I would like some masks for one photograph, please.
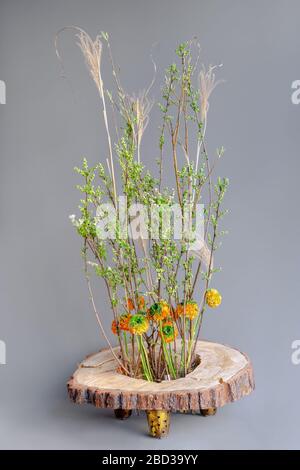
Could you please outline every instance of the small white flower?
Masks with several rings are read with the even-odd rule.
[[[75,215],[74,214],[70,214],[72,215],[69,215],[69,218],[73,226],[78,227],[79,223],[78,225],[78,220],[77,220]]]
[[[87,264],[90,265],[90,266],[95,268],[98,267],[98,264],[94,262],[88,261],[87,260]]]

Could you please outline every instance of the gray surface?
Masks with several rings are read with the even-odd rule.
[[[299,448],[300,403],[299,399],[300,367],[291,364],[291,342],[300,336],[298,295],[299,285],[299,138],[300,106],[293,105],[290,98],[292,81],[300,78],[299,1],[255,0],[166,1],[0,0],[0,78],[7,84],[7,104],[0,107],[1,170],[0,174],[1,254],[0,297],[1,301],[0,338],[7,343],[7,366],[0,366],[0,448],[11,448],[196,448]],[[227,81],[217,89],[211,103],[208,134],[210,151],[223,144],[227,151],[219,170],[232,180],[226,203],[231,211],[225,223],[231,232],[217,258],[224,269],[215,282],[225,298],[222,307],[206,316],[203,334],[204,338],[230,344],[247,352],[254,362],[257,390],[251,397],[222,409],[214,418],[173,415],[171,434],[167,440],[157,441],[147,437],[145,418],[141,416],[122,423],[114,420],[110,412],[72,405],[66,398],[65,381],[85,354],[99,349],[102,345],[88,301],[79,252],[80,243],[67,218],[74,211],[79,197],[74,187],[77,181],[72,169],[85,154],[91,162],[103,157],[104,137],[96,93],[69,34],[61,40],[67,73],[72,82],[72,88],[61,77],[53,46],[53,36],[58,29],[69,24],[78,24],[94,34],[101,30],[109,31],[117,60],[123,72],[124,82],[130,91],[146,86],[152,74],[149,52],[153,43],[159,42],[154,52],[160,72],[153,93],[157,98],[164,67],[173,60],[171,54],[178,42],[197,35],[201,43],[204,62],[225,63],[219,74]],[[150,142],[155,136],[155,123],[148,134],[145,152],[147,161],[154,160]],[[97,296],[105,310],[107,304],[100,286]]]

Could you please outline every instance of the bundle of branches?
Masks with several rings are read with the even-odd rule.
[[[210,94],[217,84],[214,66],[199,66],[200,46],[193,41],[180,44],[176,51],[176,62],[167,67],[162,91],[162,100],[159,104],[162,119],[154,152],[158,158],[158,170],[155,176],[148,171],[142,157],[142,141],[148,124],[153,103],[149,96],[155,79],[156,67],[154,63],[154,76],[148,88],[136,95],[130,96],[123,88],[112,53],[108,33],[103,33],[94,40],[82,29],[75,28],[77,38],[88,68],[99,93],[107,140],[103,161],[90,168],[85,158],[81,167],[76,169],[83,181],[78,187],[82,194],[79,216],[70,216],[77,231],[83,239],[83,254],[89,293],[98,324],[117,362],[120,373],[153,381],[183,377],[198,363],[194,353],[196,342],[199,337],[204,312],[207,307],[216,308],[222,301],[218,290],[210,287],[212,275],[220,269],[214,266],[213,258],[223,231],[219,230],[219,223],[225,213],[221,206],[228,184],[228,179],[213,176],[217,161],[225,153],[223,148],[218,149],[212,162],[209,157],[205,141]],[[99,312],[95,302],[91,284],[91,270],[104,280],[113,313],[112,331],[118,339],[119,353],[112,345],[103,324],[104,314]],[[106,47],[110,60],[114,90],[104,88],[102,72],[102,53]],[[201,206],[203,229],[200,236],[194,225]],[[165,185],[165,180],[170,184],[169,160],[174,172],[174,188]],[[165,224],[167,215],[175,208],[174,223]],[[176,236],[176,221],[180,223],[181,237]],[[187,206],[189,232],[185,227]]]

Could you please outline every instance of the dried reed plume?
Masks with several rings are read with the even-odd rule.
[[[221,67],[222,65],[221,63],[219,66],[215,65],[215,66],[210,65],[207,71],[204,65],[203,65],[198,77],[199,92],[200,100],[200,119],[203,125],[201,139],[198,140],[196,158],[196,163],[195,167],[196,173],[198,170],[200,153],[206,131],[207,119],[207,115],[209,107],[209,99],[212,92],[218,84],[222,82],[222,80],[216,81],[216,77],[214,71],[217,67]],[[193,199],[195,196],[195,190],[193,193]]]
[[[137,148],[137,155],[138,163],[140,163],[140,146],[143,135],[147,126],[149,122],[149,115],[153,105],[153,102],[149,99],[147,95],[147,91],[143,90],[138,96],[134,95],[128,97],[131,107],[134,119],[134,135],[135,141]]]
[[[221,81],[216,81],[214,70],[217,66],[212,66],[210,65],[207,71],[204,65],[199,74],[199,91],[201,106],[201,121],[203,124],[206,120],[209,107],[209,98],[211,94],[214,89]]]
[[[77,44],[80,48],[83,54],[86,61],[86,64],[92,77],[95,82],[100,94],[102,89],[101,84],[101,65],[102,47],[102,43],[98,35],[94,42],[89,35],[85,31],[81,31],[76,35],[79,40]]]
[[[199,259],[201,263],[203,263],[207,268],[211,267],[212,270],[213,266],[213,257],[211,251],[206,242],[202,239],[203,240],[197,240],[197,241],[193,243],[193,247],[189,249],[189,253]]]
[[[99,36],[93,41],[89,35],[83,30],[80,28],[78,34],[76,35],[79,40],[78,45],[80,48],[86,61],[87,66],[99,92],[103,107],[103,116],[107,135],[109,151],[109,163],[108,165],[112,180],[115,205],[117,202],[117,195],[115,177],[113,158],[112,146],[107,114],[105,96],[101,71],[102,43]]]

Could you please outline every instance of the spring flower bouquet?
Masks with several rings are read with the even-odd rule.
[[[199,336],[205,311],[219,306],[222,298],[217,289],[210,287],[213,274],[219,269],[214,264],[214,254],[220,243],[219,239],[225,232],[218,227],[225,212],[221,206],[228,186],[228,179],[219,177],[214,180],[214,171],[219,158],[224,154],[224,148],[217,149],[215,157],[210,161],[205,140],[210,95],[217,84],[214,67],[199,66],[199,47],[195,40],[181,44],[176,50],[175,60],[166,70],[159,107],[161,115],[161,122],[152,152],[157,161],[157,171],[154,175],[149,171],[143,158],[143,139],[154,103],[149,96],[157,73],[154,61],[154,76],[148,88],[136,95],[130,95],[124,90],[113,57],[108,34],[103,32],[94,40],[82,29],[76,28],[76,36],[91,76],[98,90],[107,141],[102,147],[103,161],[90,168],[86,159],[76,171],[82,179],[78,187],[81,193],[80,214],[71,216],[72,223],[83,240],[82,251],[90,299],[101,331],[118,365],[118,370],[121,374],[150,381],[170,380],[186,376],[202,359],[195,354],[195,346]],[[104,327],[104,317],[111,313],[98,311],[92,287],[95,276],[103,279],[111,306],[112,316],[111,330],[117,341],[118,348],[111,345],[112,336]],[[102,72],[102,53],[107,53],[111,64],[113,89],[105,89]],[[173,172],[173,183],[170,174],[170,167]]]

